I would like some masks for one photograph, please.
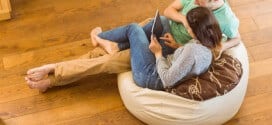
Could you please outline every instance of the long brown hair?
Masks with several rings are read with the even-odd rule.
[[[199,40],[201,44],[211,49],[215,58],[220,55],[219,54],[221,49],[221,45],[222,33],[220,29],[219,25],[215,17],[211,11],[208,8],[204,7],[196,7],[188,12],[186,17],[189,25],[191,27],[192,31],[195,35],[198,40]]]

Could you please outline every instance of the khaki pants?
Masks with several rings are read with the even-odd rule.
[[[103,73],[120,73],[125,72],[131,70],[130,59],[130,52],[129,48],[128,50],[121,51],[112,55],[107,54],[102,48],[97,47],[92,51],[82,56],[78,59],[74,60],[61,62],[56,64],[55,72],[54,75],[50,75],[49,77],[51,81],[52,86],[59,86],[68,84],[87,76],[92,75]],[[152,20],[152,18],[149,18],[139,23],[140,26],[144,26]]]
[[[61,62],[56,64],[54,75],[48,76],[50,77],[52,86],[59,86],[68,84],[87,76],[92,75],[103,73],[120,73],[125,72],[131,70],[130,61],[130,50],[125,50],[111,55],[107,54],[104,52],[98,52],[98,53],[94,50],[85,55],[84,54],[81,58],[73,60]],[[97,51],[100,48],[96,48]]]

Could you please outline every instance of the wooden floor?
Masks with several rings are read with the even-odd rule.
[[[90,29],[96,26],[102,26],[104,30],[132,22],[139,22],[148,17],[152,17],[157,7],[162,11],[172,0],[131,0],[128,2],[124,0],[34,0],[11,0],[12,12],[12,19],[7,21],[0,22],[0,125],[47,125],[51,124],[86,125],[94,124],[105,125],[111,124],[122,125],[140,125],[144,124],[131,115],[125,108],[120,98],[116,83],[116,75],[102,75],[92,76],[66,86],[53,88],[45,93],[40,93],[36,90],[30,90],[23,80],[27,69],[44,64],[49,63],[72,59],[77,57],[94,48],[90,44],[90,40],[82,40],[88,38]],[[248,51],[250,62],[250,75],[247,93],[243,104],[238,114],[225,125],[270,125],[272,121],[272,59],[272,0],[229,0],[233,10],[240,20],[240,32]]]

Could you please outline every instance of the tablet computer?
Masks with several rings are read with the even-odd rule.
[[[154,18],[153,26],[152,24],[151,34],[154,34],[157,38],[157,39],[162,36],[163,28],[163,27],[160,16],[158,8],[157,10]]]

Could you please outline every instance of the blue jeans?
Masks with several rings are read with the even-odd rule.
[[[138,25],[139,24],[134,23],[126,26],[119,27],[115,29],[101,33],[99,35],[100,37],[103,36],[102,38],[110,40],[118,43],[119,44],[123,44],[130,45],[131,66],[132,68],[133,78],[137,85],[141,87],[148,88],[156,90],[163,90],[163,85],[157,72],[156,65],[156,59],[154,55],[150,50],[149,47],[150,39],[150,35],[151,33],[148,34],[151,30],[148,31],[144,29],[148,29],[150,24],[148,24],[143,28]],[[171,48],[165,45],[163,41],[159,41],[163,49],[163,55],[167,55],[174,52],[174,49]]]
[[[97,35],[101,38],[105,39],[118,43],[118,47],[120,51],[130,48],[130,43],[128,39],[128,38],[118,36],[124,34],[122,30],[111,29],[113,30],[106,31],[99,34]],[[145,33],[145,35],[138,37],[148,37],[146,38],[150,41],[152,25],[154,21],[153,19],[152,21],[151,21],[143,27],[142,27]],[[162,33],[162,34],[169,33],[170,33],[170,28],[169,21],[166,17],[162,16],[160,17],[162,22],[163,28],[164,29]],[[166,55],[173,53],[175,50],[165,45],[164,41],[158,39],[162,46],[163,54],[164,57],[166,57]]]

